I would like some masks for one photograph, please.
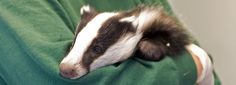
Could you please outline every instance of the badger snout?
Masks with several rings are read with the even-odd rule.
[[[76,71],[75,65],[68,64],[64,63],[60,64],[60,74],[65,77],[68,78],[72,78],[77,76],[78,75]]]
[[[59,67],[60,69],[60,73],[63,77],[67,78],[74,79],[78,78],[86,74],[87,74],[87,69],[83,68],[82,67],[81,65],[77,64],[62,63],[61,63]]]

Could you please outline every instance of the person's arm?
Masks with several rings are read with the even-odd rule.
[[[196,45],[190,45],[186,48],[188,48],[188,50],[192,56],[197,68],[197,72],[198,76],[196,83],[199,85],[214,85],[214,83],[213,68],[212,63],[209,57],[205,51]]]

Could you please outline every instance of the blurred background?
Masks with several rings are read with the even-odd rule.
[[[215,69],[221,80],[223,85],[236,85],[236,58],[234,53],[236,53],[236,4],[236,0],[169,0],[170,3],[177,16],[182,20],[187,28],[191,30],[200,43],[202,47],[212,55],[214,59],[214,65]]]

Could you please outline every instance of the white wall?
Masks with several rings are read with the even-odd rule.
[[[214,58],[215,63],[214,65],[217,72],[219,76],[222,81],[223,85],[236,85],[236,0],[168,0],[171,4],[173,9],[180,18],[185,24],[187,28],[191,29],[196,38],[199,40],[204,49],[211,53]]]

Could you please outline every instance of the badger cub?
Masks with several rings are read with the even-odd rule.
[[[60,69],[61,75],[67,78],[74,79],[78,78],[96,69],[107,65],[116,63],[124,60],[132,56],[132,54],[138,53],[141,54],[144,59],[151,60],[158,60],[164,55],[168,55],[173,56],[178,54],[185,50],[185,46],[192,43],[190,38],[187,32],[175,18],[171,16],[164,12],[162,8],[158,6],[140,6],[130,11],[106,12],[98,12],[90,6],[83,6],[81,9],[81,20],[79,25],[75,33],[76,35],[74,42],[71,47],[70,51],[66,57],[62,61],[60,65]]]

